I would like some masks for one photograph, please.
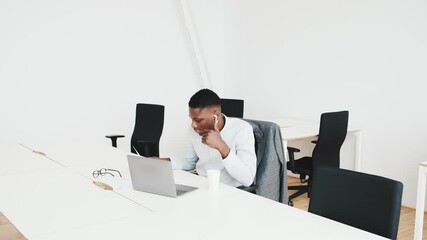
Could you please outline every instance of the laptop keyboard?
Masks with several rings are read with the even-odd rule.
[[[185,185],[176,184],[176,192],[177,196],[179,196],[185,193],[187,193],[196,189],[197,189],[197,187],[193,187]]]
[[[177,189],[176,191],[177,195],[180,195],[185,193],[188,191],[182,190]]]

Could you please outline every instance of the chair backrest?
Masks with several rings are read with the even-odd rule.
[[[155,156],[159,156],[159,144],[161,135],[163,130],[164,122],[164,106],[162,105],[139,103],[136,107],[136,112],[135,125],[131,140],[131,152],[138,153],[143,156],[148,157]]]
[[[340,150],[343,143],[346,137],[348,124],[349,112],[347,111],[342,111],[338,112],[322,113],[320,123],[319,134],[318,139],[312,155],[313,161],[313,174],[315,176],[316,168],[320,166],[325,166],[340,167]]]
[[[396,239],[397,235],[400,215],[403,184],[394,180],[378,176],[347,170],[330,167],[319,167],[317,170],[316,180],[313,181],[309,206],[309,212],[373,233],[387,238]]]
[[[232,117],[243,118],[244,108],[244,100],[238,99],[229,99],[221,98],[221,109],[222,113],[229,117]]]
[[[257,187],[256,194],[273,200],[288,204],[287,182],[285,158],[282,138],[279,126],[275,123],[266,121],[246,119],[243,119],[251,125],[253,129],[255,140],[255,150],[257,158],[257,168],[256,172],[255,183]]]

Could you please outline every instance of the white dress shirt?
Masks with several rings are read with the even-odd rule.
[[[183,158],[171,157],[172,167],[176,169],[190,170],[195,168],[200,176],[207,176],[206,171],[210,169],[215,169],[220,170],[220,182],[236,187],[242,185],[249,186],[253,183],[256,172],[256,159],[254,143],[255,142],[253,132],[251,125],[243,120],[236,118],[229,118],[224,115],[225,120],[225,124],[223,128],[220,132],[222,138],[231,150],[226,158],[222,159],[221,155],[217,149],[214,149],[202,143],[201,136],[190,127],[188,132],[189,136],[189,140],[186,146],[186,153]]]

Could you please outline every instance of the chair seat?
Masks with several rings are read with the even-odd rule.
[[[300,174],[311,175],[312,167],[312,158],[310,157],[304,157],[297,160],[295,160],[295,171],[299,173]],[[290,165],[290,162],[287,162],[287,169],[292,169]]]

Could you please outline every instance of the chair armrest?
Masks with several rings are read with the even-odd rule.
[[[117,138],[122,138],[126,136],[122,135],[108,135],[104,137],[109,138],[111,139],[112,145],[113,147],[117,147]]]
[[[288,146],[287,149],[290,154],[292,151],[292,154],[296,152],[300,152],[300,149],[295,148],[291,147]]]
[[[289,165],[288,167],[291,172],[295,173],[296,169],[295,171],[295,154],[293,153],[300,152],[300,149],[295,148],[291,147],[287,147],[289,158],[289,162],[288,160]]]
[[[256,191],[258,187],[258,185],[253,184],[250,186],[240,186],[236,188],[252,193],[256,194]]]
[[[316,135],[317,140],[316,138],[316,140],[312,140],[311,143],[317,144],[318,139],[319,135]]]

